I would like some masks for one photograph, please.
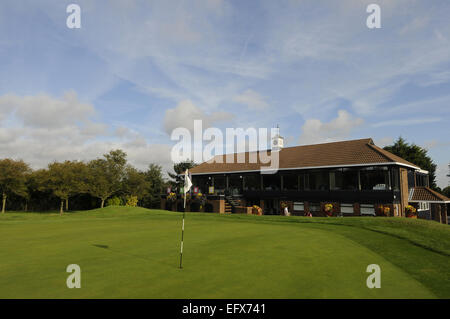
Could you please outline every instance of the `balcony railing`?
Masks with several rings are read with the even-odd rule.
[[[290,190],[248,190],[243,192],[243,197],[250,199],[277,199],[319,201],[336,201],[340,202],[344,201],[355,202],[371,202],[386,201],[391,202],[396,199],[400,199],[400,194],[398,191],[386,190],[355,190],[357,191],[349,190],[306,190],[302,191]]]

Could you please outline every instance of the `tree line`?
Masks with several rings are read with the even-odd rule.
[[[69,209],[76,210],[86,210],[101,207],[108,201],[110,205],[119,205],[127,202],[131,204],[149,208],[159,208],[160,202],[160,194],[165,193],[165,189],[170,186],[172,190],[177,192],[183,184],[183,179],[180,174],[196,165],[191,161],[174,164],[172,173],[167,172],[171,180],[165,180],[162,175],[162,167],[151,163],[145,171],[139,170],[127,163],[127,154],[121,150],[113,150],[99,158],[87,162],[77,161],[51,162],[46,169],[32,170],[28,164],[21,160],[0,159],[0,195],[2,199],[1,212],[4,213],[7,207],[12,210],[20,210],[45,211],[59,209],[61,214]],[[428,155],[426,150],[414,144],[410,144],[400,137],[392,145],[384,147],[385,149],[429,171],[431,188],[450,197],[450,186],[442,190],[436,185],[436,165]]]
[[[162,167],[151,163],[145,171],[139,170],[127,163],[127,154],[121,150],[113,150],[99,158],[87,162],[79,161],[51,162],[46,169],[32,170],[29,165],[22,160],[0,159],[0,193],[2,197],[2,213],[5,213],[6,208],[14,210],[25,210],[42,211],[59,209],[61,215],[69,209],[69,205],[77,209],[90,209],[98,207],[104,208],[107,199],[112,204],[122,204],[127,201],[133,205],[137,205],[149,208],[159,207],[161,193],[170,182],[166,181],[162,175]]]

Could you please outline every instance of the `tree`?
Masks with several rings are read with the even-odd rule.
[[[415,144],[410,144],[405,141],[401,136],[392,145],[384,147],[384,149],[412,163],[429,172],[430,186],[433,189],[437,190],[435,171],[436,173],[436,165],[433,161],[428,155],[426,150]]]
[[[148,168],[144,173],[149,186],[148,187],[148,191],[146,195],[143,199],[143,202],[146,207],[152,208],[157,206],[160,202],[160,196],[163,189],[167,185],[162,175],[162,166],[155,164],[150,164]]]
[[[449,198],[450,198],[450,186],[445,187],[442,191],[442,194]]]
[[[52,195],[52,190],[48,189],[46,181],[48,180],[48,173],[46,169],[39,169],[31,172],[28,176],[26,184],[30,202],[32,202],[33,198],[39,203],[38,208],[44,207],[48,208],[50,204]]]
[[[62,216],[64,209],[64,200],[66,203],[66,210],[68,210],[68,204],[69,198],[84,191],[85,187],[86,167],[83,162],[73,161],[66,161],[61,163],[57,162],[48,165],[47,175],[45,179],[46,182],[44,187],[52,190],[53,194],[61,200],[60,209],[60,213]]]
[[[91,196],[99,198],[101,201],[101,208],[103,208],[105,200],[122,188],[122,183],[125,177],[125,169],[127,161],[126,158],[126,153],[121,150],[113,150],[104,155],[104,159],[101,158],[93,160],[88,163],[88,177],[86,185],[86,190]]]
[[[27,176],[31,171],[30,167],[26,163],[21,160],[16,161],[11,159],[4,159],[0,161],[0,192],[2,195],[2,214],[5,213],[6,203],[7,197],[12,194],[15,194],[19,196],[25,197],[27,189],[25,184]]]
[[[66,199],[66,211],[70,210],[69,209],[69,198],[70,198],[81,193],[85,193],[86,191],[87,176],[88,172],[86,163],[78,161],[71,161],[67,166],[69,181],[72,186],[69,190],[69,195]]]
[[[125,170],[125,176],[123,184],[125,193],[131,196],[136,196],[139,201],[149,192],[150,184],[146,177],[145,173],[138,170],[132,166],[128,165]]]
[[[174,164],[173,169],[175,173],[168,172],[169,177],[173,178],[170,182],[173,186],[178,188],[184,184],[184,180],[182,176],[179,175],[183,173],[188,169],[190,169],[196,166],[196,164],[192,161],[188,161],[186,162],[182,162]]]

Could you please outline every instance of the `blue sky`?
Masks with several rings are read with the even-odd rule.
[[[4,1],[0,5],[0,157],[24,158],[36,168],[45,165],[48,161],[66,159],[87,159],[99,156],[113,147],[125,148],[131,162],[142,168],[152,161],[170,167],[171,130],[197,118],[214,127],[272,127],[279,124],[288,146],[346,139],[372,137],[379,146],[387,145],[399,136],[426,148],[438,166],[438,185],[447,186],[447,165],[450,161],[450,24],[448,17],[450,2],[445,0],[423,1],[362,1],[352,0],[330,1],[224,1],[220,0],[200,1],[74,1]],[[372,2],[381,6],[381,29],[368,29],[366,8]],[[68,29],[66,7],[74,2],[81,7],[81,29]]]

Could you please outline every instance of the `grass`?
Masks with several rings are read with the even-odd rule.
[[[394,218],[317,218],[269,216],[223,215],[199,213],[188,213],[186,219],[184,269],[178,269],[181,213],[125,207],[108,207],[91,211],[68,213],[61,217],[56,213],[7,213],[0,217],[0,298],[450,298],[450,227],[429,221]],[[77,263],[81,268],[81,289],[68,289],[66,285],[66,266]],[[381,268],[381,289],[369,289],[366,285],[368,264],[378,264]]]

